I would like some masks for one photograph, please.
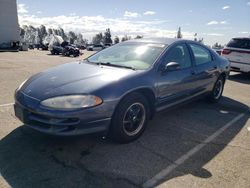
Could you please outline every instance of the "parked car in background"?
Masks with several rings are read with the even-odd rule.
[[[231,63],[231,70],[233,71],[249,73],[250,71],[250,38],[234,38],[230,40],[230,41],[223,50],[222,52],[222,56],[228,59]]]
[[[64,48],[62,46],[58,45],[54,45],[50,47],[50,51],[52,55],[56,55],[63,54],[63,52]]]
[[[22,51],[28,51],[28,49],[29,45],[25,42],[22,42],[19,47],[19,50]]]
[[[36,130],[44,133],[64,136],[86,134],[97,132],[107,132],[116,141],[125,143],[137,139],[144,131],[149,120],[157,112],[176,105],[193,99],[198,96],[208,96],[211,101],[216,102],[221,98],[225,82],[228,76],[230,67],[228,61],[209,48],[197,42],[179,39],[138,39],[120,43],[111,47],[98,52],[85,60],[61,65],[33,76],[18,87],[15,93],[15,115],[26,125]]]
[[[52,55],[57,55],[61,54],[65,56],[72,56],[76,57],[80,55],[80,51],[79,48],[76,47],[76,45],[73,45],[69,44],[69,42],[63,40],[61,36],[56,35],[52,35],[50,40],[49,49]]]
[[[51,35],[49,41],[50,39],[49,43],[48,48],[52,55],[56,54],[59,55],[57,54],[62,54],[63,50],[63,46],[60,45],[64,44],[63,45],[65,44],[66,45],[64,40],[63,40],[61,36],[57,35]]]
[[[76,47],[82,50],[85,50],[86,49],[86,45],[81,45],[77,44]]]
[[[28,48],[32,50],[35,48],[35,45],[31,44],[29,44]]]
[[[104,48],[107,48],[113,45],[110,43],[106,43],[105,45],[104,43]]]
[[[103,45],[97,44],[98,45],[93,44],[95,45],[91,45],[87,46],[87,50],[90,51],[99,51],[103,49],[104,48]]]
[[[220,48],[213,48],[214,51],[220,55],[221,55],[222,51],[222,49]]]
[[[79,48],[78,48],[74,45],[68,45],[64,47],[63,51],[63,55],[66,56],[71,56],[75,57],[80,56],[80,52]]]

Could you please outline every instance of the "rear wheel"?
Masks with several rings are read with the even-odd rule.
[[[224,88],[224,86],[225,80],[223,76],[220,76],[216,82],[212,91],[210,95],[210,101],[213,102],[218,102],[220,99],[222,95]]]
[[[132,93],[123,99],[118,106],[116,110],[112,119],[111,127],[110,131],[110,135],[113,140],[118,142],[121,143],[127,143],[132,141],[136,139],[142,134],[146,127],[146,125],[148,121],[150,112],[148,103],[145,97],[142,95],[138,93]]]

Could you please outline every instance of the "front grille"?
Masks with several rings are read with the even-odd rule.
[[[30,112],[28,116],[29,116],[28,119],[33,123],[41,123],[41,124],[50,126],[52,125],[65,126],[78,124],[80,120],[77,118],[57,118],[51,117],[44,115],[39,114],[31,112]]]

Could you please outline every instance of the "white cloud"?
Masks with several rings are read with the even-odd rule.
[[[153,11],[147,11],[142,14],[147,15],[155,15],[157,13]]]
[[[229,23],[226,21],[221,21],[220,24],[224,24],[222,25],[227,24]]]
[[[213,21],[208,22],[207,25],[225,25],[229,23],[225,20],[221,21],[220,21],[213,20]]]
[[[218,33],[208,33],[205,35],[211,36],[215,36],[219,37],[224,36],[224,34]]]
[[[124,17],[133,18],[139,17],[140,15],[136,12],[125,11],[124,16]]]
[[[25,4],[18,4],[17,7],[18,10],[17,10],[19,14],[24,14],[28,13],[28,12],[27,8]]]
[[[247,6],[250,6],[250,0],[248,3],[247,1]]]
[[[242,31],[237,33],[241,34],[250,34],[250,32],[246,31]]]
[[[206,24],[208,25],[215,25],[219,24],[219,22],[214,20],[215,21],[211,21]]]
[[[227,5],[223,7],[222,6],[222,10],[225,10],[231,8],[229,7],[231,6]]]
[[[101,16],[70,16],[63,15],[52,17],[42,17],[34,15],[29,15],[19,14],[19,21],[20,25],[32,25],[37,27],[43,24],[47,27],[54,28],[62,27],[66,31],[70,31],[70,30],[84,34],[83,35],[85,39],[91,40],[95,34],[100,32],[104,32],[106,28],[110,27],[113,36],[123,36],[126,34],[134,37],[137,35],[142,35],[145,37],[175,37],[177,32],[176,30],[171,30],[160,27],[165,23],[170,21],[156,20],[142,21],[130,20],[124,18],[108,18]],[[189,39],[193,39],[193,32],[183,31],[182,33],[185,38]]]
[[[39,14],[42,14],[42,11],[38,11],[35,13]]]
[[[194,10],[189,10],[189,13],[192,13],[193,11]]]

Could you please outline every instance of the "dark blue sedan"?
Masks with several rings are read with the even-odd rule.
[[[118,142],[129,142],[139,137],[145,129],[148,121],[157,112],[199,96],[206,95],[211,101],[216,102],[221,98],[225,82],[229,73],[230,65],[228,61],[219,56],[216,52],[201,44],[193,41],[173,39],[141,39],[124,42],[103,50],[83,61],[70,63],[55,67],[33,76],[26,81],[16,90],[15,97],[15,115],[27,126],[38,131],[55,135],[77,135],[98,132],[105,132]]]

